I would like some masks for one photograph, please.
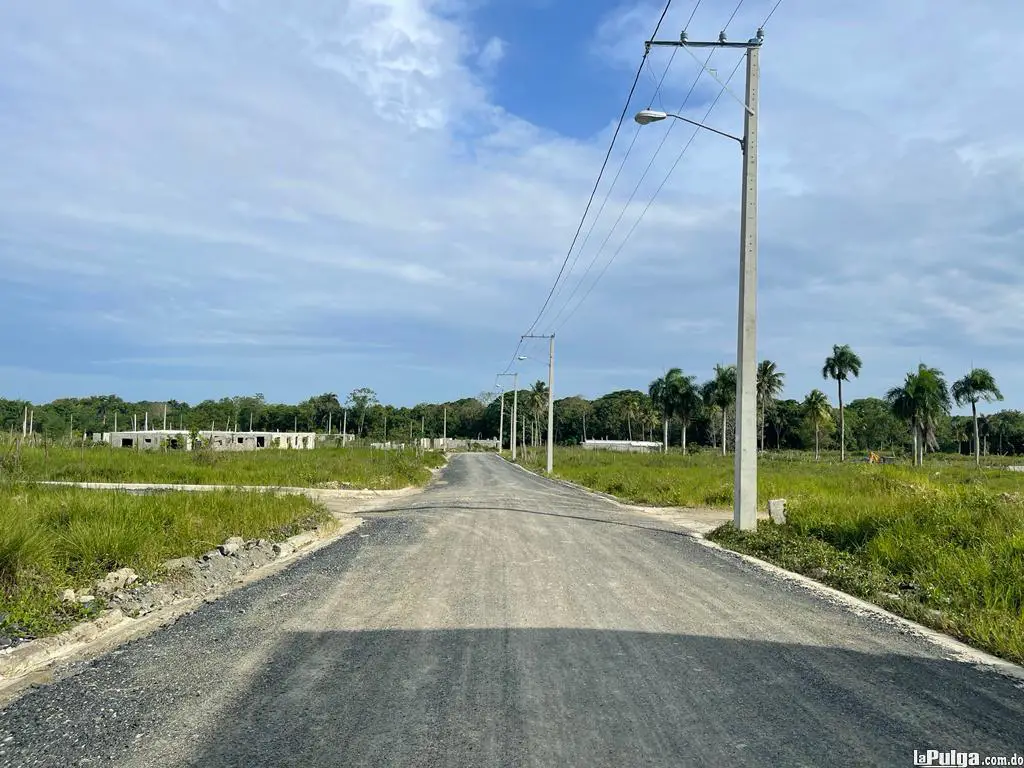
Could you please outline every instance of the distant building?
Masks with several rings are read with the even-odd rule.
[[[662,442],[646,441],[614,440],[586,440],[581,443],[581,447],[585,450],[603,450],[636,453],[645,453],[660,452],[663,447]]]
[[[316,446],[317,434],[312,432],[264,432],[203,430],[198,433],[197,441],[199,445],[194,445],[188,432],[180,430],[136,430],[105,433],[94,436],[94,440],[109,443],[112,447],[142,450],[168,449],[173,450],[190,450],[200,446],[222,451],[245,451],[258,450],[270,447],[284,449],[312,449]]]

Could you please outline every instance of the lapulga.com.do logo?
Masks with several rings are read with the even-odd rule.
[[[934,766],[963,768],[967,766],[993,765],[1024,766],[1024,755],[1014,755],[1008,758],[987,759],[983,762],[980,754],[976,752],[963,752],[955,750],[942,751],[938,750],[914,750],[914,766]]]

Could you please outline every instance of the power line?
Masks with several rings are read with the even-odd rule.
[[[569,306],[606,247],[647,175],[675,125],[673,121],[662,135],[662,139],[607,234],[588,265],[577,281],[573,289],[552,322],[553,326]],[[682,111],[688,102],[703,72],[701,69],[691,86],[678,111]],[[712,49],[704,63],[705,68],[716,49]],[[596,225],[596,220],[591,228],[591,233]],[[640,126],[636,129],[639,133]]]
[[[660,184],[624,238],[603,268],[598,276],[592,283],[584,295],[557,328],[557,330],[563,327],[575,313],[579,307],[583,304],[601,278],[624,247],[652,204],[654,200],[660,192],[694,140],[699,128],[695,128],[693,132]],[[728,84],[732,81],[743,60],[741,57],[737,62],[725,83],[712,103],[705,114],[701,122],[705,122],[723,94],[726,92]],[[777,0],[766,17],[759,26],[763,29],[781,4],[783,0]],[[734,9],[725,26],[727,28],[738,12],[744,0],[740,0],[739,4]],[[589,271],[589,266],[583,277],[577,285],[577,289]],[[610,238],[616,226],[613,225],[612,230],[609,234],[605,242]],[[570,297],[562,311],[568,308],[568,303],[571,301],[572,295]],[[596,262],[597,256],[591,261],[591,266]],[[626,205],[623,209],[623,214],[629,203],[628,200]],[[704,66],[706,68],[710,55],[708,60],[705,61]],[[598,256],[605,245],[602,244],[602,248],[598,252]],[[659,143],[659,151],[661,146]]]
[[[537,316],[524,335],[528,335],[532,333],[548,305],[569,260],[596,194],[630,104],[649,54],[646,50],[638,68],[607,151],[572,242],[553,284]],[[667,0],[657,23],[652,37],[657,35],[673,0]],[[511,368],[522,344],[522,337],[506,369],[506,373]]]
[[[689,148],[700,129],[695,127],[693,132],[667,173],[624,238],[581,299],[576,304],[560,325],[559,329],[566,324],[585,301],[624,247],[638,226],[686,152]],[[722,87],[700,122],[705,122],[725,92],[726,88]],[[733,79],[744,59],[740,58],[727,79],[726,86]]]
[[[631,141],[620,161],[615,175],[607,190],[596,215],[592,218],[590,226],[579,247],[568,270],[565,274],[565,278],[558,287],[553,300],[557,303],[582,254],[585,249],[618,181],[627,160],[638,138],[641,126],[637,125]],[[656,83],[655,91],[648,103],[652,104],[655,98],[661,101],[660,93],[666,76],[675,58],[678,48],[673,48],[669,61],[664,70],[660,79]],[[578,290],[580,284],[593,265],[593,260],[580,278],[570,295],[552,321],[552,325],[556,322]],[[703,0],[696,0],[682,31],[687,30]],[[695,80],[686,96],[680,110],[685,106],[696,85]],[[650,61],[645,55],[645,60],[650,68]],[[708,55],[708,61],[714,50]],[[697,73],[699,78],[702,73]],[[662,145],[665,139],[663,138]]]
[[[625,214],[675,126],[673,121],[663,133],[661,140],[647,165],[634,187],[618,216],[589,264],[577,281],[567,300],[561,307],[551,324],[554,325],[568,308],[603,252]],[[677,112],[682,112],[685,108],[705,70],[716,50],[712,48],[686,94]],[[739,0],[733,10],[723,29],[727,29],[743,4],[744,0]],[[596,225],[596,218],[585,241],[589,239],[591,233]],[[601,210],[608,199],[607,194]],[[638,125],[637,133],[641,130]],[[608,195],[612,192],[609,188]]]
[[[767,16],[760,26],[763,29],[781,4],[782,0],[777,0],[776,2]]]
[[[645,52],[631,87],[596,180],[572,242],[553,285],[537,317],[527,331],[525,335],[531,334],[548,304],[557,284],[563,273],[572,250],[581,231],[588,212],[593,201],[607,165],[619,132],[624,121],[646,61],[648,54]],[[667,0],[666,4],[655,28],[654,34],[656,35],[671,5],[672,0]]]

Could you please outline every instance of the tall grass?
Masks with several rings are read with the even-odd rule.
[[[136,495],[114,492],[5,484],[0,485],[0,635],[31,636],[58,631],[91,610],[82,606],[59,602],[60,589],[85,587],[108,572],[127,565],[144,576],[156,574],[161,562],[174,557],[200,555],[230,536],[282,538],[330,519],[326,509],[302,496],[282,496],[253,492],[218,491],[200,494],[174,493]]]
[[[249,452],[179,451],[145,451],[97,446],[83,448],[23,446],[16,462],[12,460],[0,469],[0,475],[10,479],[109,482],[148,482],[190,484],[219,484],[322,487],[334,484],[359,488],[391,489],[424,484],[430,479],[430,469],[444,464],[442,453],[428,452],[419,455],[413,451],[383,451],[366,448],[320,448],[313,450],[289,450],[269,449]]]
[[[728,526],[711,535],[717,541],[804,573],[947,632],[1004,657],[1024,662],[1024,474],[994,468],[977,469],[969,461],[946,457],[917,468],[907,465],[872,465],[850,462],[844,464],[791,455],[776,457],[769,454],[759,460],[759,507],[770,498],[787,499],[787,525],[777,526],[762,520],[756,534],[740,534]],[[732,457],[619,454],[565,450],[556,455],[556,475],[643,505],[729,508],[732,503]]]

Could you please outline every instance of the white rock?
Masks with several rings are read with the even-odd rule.
[[[97,593],[104,596],[108,596],[119,590],[123,589],[132,584],[138,580],[138,576],[132,568],[122,568],[115,571],[108,573],[104,579],[95,581],[94,588]]]
[[[77,601],[80,603],[85,604],[92,602],[96,600],[95,596],[91,595],[82,595],[77,597]]]
[[[71,603],[75,602],[77,598],[74,590],[69,588],[64,590],[61,594],[61,599],[63,602],[67,602]]]
[[[273,550],[274,554],[280,557],[290,554],[294,551],[293,545],[286,541],[273,544]]]
[[[218,549],[222,555],[229,556],[234,554],[243,548],[245,543],[243,538],[235,536],[227,539],[223,544],[219,545]]]
[[[768,501],[768,511],[771,518],[777,524],[786,524],[786,499],[773,499]]]

